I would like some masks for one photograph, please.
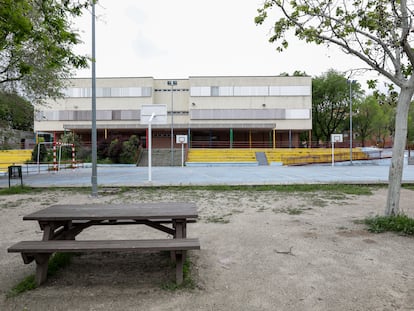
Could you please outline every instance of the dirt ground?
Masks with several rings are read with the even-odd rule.
[[[1,250],[0,255],[0,310],[365,310],[414,310],[414,238],[390,233],[372,234],[357,220],[383,213],[386,196],[386,188],[375,188],[372,195],[348,195],[323,191],[315,192],[282,193],[274,191],[231,191],[134,189],[126,191],[103,190],[97,198],[90,198],[89,193],[57,190],[34,194],[1,196],[0,211]],[[20,281],[34,272],[34,264],[24,265],[20,255],[7,253],[7,247],[21,240],[40,239],[42,234],[36,222],[22,221],[24,215],[57,203],[98,203],[149,202],[184,201],[198,203],[200,218],[197,223],[189,225],[188,236],[200,238],[202,250],[189,252],[194,288],[172,290],[164,289],[174,278],[174,270],[165,254],[101,254],[75,256],[71,264],[52,277],[41,287],[12,298],[6,298],[7,292]],[[166,238],[165,234],[143,226],[91,227],[80,235],[79,239],[159,237]],[[414,216],[414,191],[405,189],[401,193],[401,207],[409,216]]]

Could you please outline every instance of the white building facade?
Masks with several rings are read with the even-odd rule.
[[[167,117],[165,124],[156,124],[152,126],[154,148],[169,148],[171,139],[171,131],[174,135],[188,135],[189,146],[195,148],[199,147],[216,148],[253,148],[298,147],[300,143],[300,136],[309,137],[312,126],[312,77],[270,76],[196,76],[185,79],[166,80],[149,77],[125,78],[96,78],[96,120],[98,141],[137,135],[145,147],[148,136],[147,124],[141,120],[141,111],[143,106],[152,105],[166,105]],[[37,133],[48,133],[56,141],[62,133],[70,131],[80,136],[83,142],[88,143],[91,138],[92,98],[91,79],[78,78],[70,81],[70,87],[64,91],[65,97],[57,100],[49,100],[47,104],[36,108],[34,128]],[[172,86],[168,81],[175,81]]]

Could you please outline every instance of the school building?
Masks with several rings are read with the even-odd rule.
[[[312,84],[311,77],[295,76],[192,76],[186,79],[156,79],[152,77],[106,78],[96,78],[96,110],[97,140],[110,139],[137,135],[145,147],[148,140],[148,129],[147,118],[143,119],[141,111],[157,107],[165,107],[165,115],[162,125],[155,121],[152,125],[152,148],[170,148],[172,133],[175,142],[175,135],[187,135],[189,148],[264,148],[297,147],[301,145],[300,136],[309,137],[312,126]],[[92,82],[90,78],[70,79],[70,87],[64,90],[64,99],[48,100],[47,104],[36,107],[34,127],[35,132],[43,135],[48,134],[56,140],[62,133],[70,131],[80,136],[83,143],[91,143],[92,111]]]

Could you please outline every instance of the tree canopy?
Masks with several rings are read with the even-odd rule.
[[[0,127],[6,128],[10,128],[25,131],[33,131],[33,106],[27,101],[21,97],[16,94],[12,94],[0,92]]]
[[[346,126],[343,124],[349,115],[350,109],[350,83],[342,73],[331,70],[326,73],[313,79],[312,84],[312,132],[315,140],[330,141],[331,134],[333,134],[338,131],[342,131]],[[361,96],[362,93],[359,84],[353,82],[352,87],[353,98],[357,98]]]
[[[76,55],[73,51],[73,47],[80,42],[78,34],[72,27],[71,23],[73,18],[82,14],[83,9],[89,6],[90,1],[48,0],[0,0],[0,88],[4,91],[16,91],[33,100],[41,100],[46,97],[56,97],[60,95],[60,90],[72,73],[72,69],[87,67],[87,57]]]
[[[273,32],[269,40],[277,44],[277,50],[282,51],[289,47],[289,34],[293,33],[299,39],[312,43],[338,46],[346,53],[357,57],[367,64],[367,68],[376,71],[387,78],[400,89],[396,111],[393,153],[389,174],[389,186],[385,214],[390,215],[399,214],[399,202],[407,134],[407,121],[409,108],[414,92],[414,78],[412,74],[414,62],[414,52],[412,44],[414,38],[413,27],[413,3],[406,0],[359,0],[345,1],[323,0],[265,0],[255,20],[257,24],[262,24],[268,17],[277,19],[273,24]],[[276,12],[275,16],[270,17],[270,12]]]

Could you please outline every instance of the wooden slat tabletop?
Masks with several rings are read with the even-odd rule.
[[[52,221],[81,220],[111,220],[134,219],[178,219],[197,218],[198,216],[196,205],[193,203],[167,202],[161,202],[159,203],[116,204],[88,204],[78,205],[74,204],[64,205],[54,205],[23,217],[23,220]]]

